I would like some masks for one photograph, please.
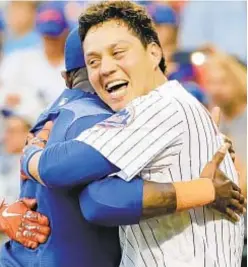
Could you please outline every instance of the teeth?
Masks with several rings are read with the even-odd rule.
[[[117,91],[111,92],[110,94],[112,99],[118,99],[125,96],[126,94],[127,93],[125,88],[122,88]]]
[[[126,81],[122,80],[119,80],[111,82],[106,85],[106,89],[109,90],[111,87],[126,83]]]

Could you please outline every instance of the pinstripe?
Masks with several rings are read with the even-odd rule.
[[[201,164],[202,166],[201,159],[201,150],[200,139],[200,135],[197,122],[194,114],[191,107],[189,106],[191,105],[188,105],[190,110],[191,110],[192,115],[195,123],[197,133],[198,141],[198,146],[199,150],[198,148],[199,154],[199,173],[201,173]],[[206,245],[204,241],[204,240],[203,238],[203,242],[204,256],[204,266],[206,266]],[[196,223],[197,221],[197,217],[195,212],[195,208],[194,210],[195,217],[196,219]],[[205,230],[206,232],[206,225],[204,220]]]
[[[144,233],[140,224],[138,225],[141,233],[145,241],[146,245],[150,252],[150,254],[151,254],[154,261],[157,267],[158,265],[158,263],[150,246],[148,241],[147,240],[147,239]]]
[[[157,93],[166,101],[161,109],[162,102],[157,106],[149,103],[153,109],[147,117],[150,108],[139,106],[139,111],[143,109],[147,112],[137,112],[135,119],[142,114],[138,121],[134,121],[134,127],[121,134],[117,131],[113,132],[112,136],[119,135],[118,144],[107,146],[112,138],[105,133],[95,147],[97,150],[104,148],[101,153],[120,165],[122,171],[126,171],[128,177],[132,177],[141,171],[141,176],[148,180],[161,182],[182,181],[192,180],[200,173],[201,169],[214,153],[217,147],[217,130],[207,112],[194,100],[189,97],[187,93],[177,91],[178,85],[170,88],[172,93],[165,94],[158,89]],[[184,267],[198,266],[203,267],[238,267],[228,265],[227,261],[228,251],[223,242],[229,238],[223,235],[228,233],[230,242],[237,247],[238,241],[233,239],[230,233],[230,223],[227,222],[228,230],[218,214],[206,208],[197,208],[190,211],[142,222],[138,225],[122,227],[120,233],[123,238],[123,254],[122,261],[123,267],[140,267],[165,266],[165,260],[168,267],[180,267],[180,261]],[[146,127],[144,120],[149,122],[149,127],[139,136],[139,127]],[[230,173],[228,167],[232,166],[225,161],[226,173]],[[230,259],[237,258],[237,254],[232,254],[230,248]],[[166,145],[159,150],[158,145],[165,141]],[[161,128],[153,133],[157,126]],[[153,148],[157,149],[155,154]],[[130,147],[133,152],[129,152]],[[151,134],[152,138],[148,139]]]
[[[152,107],[154,104],[158,104],[156,103],[162,99],[159,99],[157,100],[156,101],[151,103],[148,107],[146,107],[140,111],[140,112],[136,117],[136,119],[140,117],[142,114],[143,116],[143,112],[148,109]],[[106,142],[101,145],[103,146],[99,147],[99,150],[101,150],[105,147],[104,146],[108,144],[109,141],[110,143],[112,138],[108,139],[106,139]],[[122,132],[123,128],[120,128],[120,129],[117,133],[115,137],[118,136],[119,133]],[[145,99],[141,101],[140,104],[144,103],[144,102],[148,100],[146,99]],[[106,133],[107,136],[108,131],[106,130],[105,134]],[[119,144],[119,145],[120,146],[122,143]],[[125,141],[124,139],[123,144]],[[130,137],[129,135],[128,139]],[[148,98],[149,99],[152,97]]]
[[[211,120],[208,114],[207,115],[206,110],[204,110],[205,112],[204,112],[208,125],[209,131],[211,134],[211,142],[210,142],[212,149],[212,156],[214,153],[214,139],[215,133],[213,133],[213,128],[210,126],[214,126],[211,124]],[[219,251],[218,253],[219,249],[218,248],[217,233],[215,219],[215,214],[213,211],[212,215],[213,214],[214,227],[215,239],[216,255],[217,260],[218,264],[218,266],[220,266]]]
[[[154,115],[143,123],[140,127],[130,134],[127,138],[129,138],[135,133],[140,130],[141,126],[142,127],[157,116],[159,116],[159,114],[163,111],[165,107],[162,107],[161,109],[157,111]],[[151,131],[147,133],[148,134],[138,141],[134,146],[135,146],[141,141],[150,133],[164,122],[171,118],[171,116],[168,118],[167,118],[160,124],[155,128],[151,129]],[[117,158],[117,163],[119,159],[120,159],[127,154],[130,150],[126,151],[118,160]],[[114,154],[114,152],[117,148],[116,148],[110,152],[107,156],[108,157],[110,157],[113,152]],[[124,141],[122,142],[118,145],[118,148],[122,145],[126,142],[126,140],[122,140]],[[172,114],[172,116],[176,114],[178,112],[176,112]],[[171,104],[169,103],[166,107],[167,107]]]
[[[182,135],[182,133],[179,133],[176,137],[176,138]],[[163,134],[166,135],[167,132],[173,128],[174,127],[171,128],[167,131]],[[142,151],[138,156],[138,157],[141,156],[144,151]],[[183,122],[179,122],[176,126],[182,123]],[[157,141],[155,139],[152,144]],[[132,173],[131,176],[135,175],[136,174]],[[124,167],[124,168],[125,169],[127,166]],[[148,163],[147,161],[146,164]],[[139,168],[140,170],[140,167]]]
[[[231,159],[230,157],[227,157],[227,165],[229,168],[230,172],[232,175],[232,179],[235,183],[235,176],[234,174],[230,163]],[[239,262],[238,261],[239,255],[237,255],[237,246],[236,242],[237,243],[236,239],[237,241],[236,235],[237,235],[236,231],[236,227],[234,226],[235,243],[235,252],[237,261],[237,266],[239,266]],[[241,231],[241,225],[239,224],[238,223],[239,231]]]
[[[149,224],[149,222],[147,222],[147,226],[148,226],[152,234],[154,240],[161,253],[163,262],[163,266],[166,267],[164,259],[165,256],[162,249],[161,248],[159,242],[158,242],[154,232],[152,228]],[[149,171],[149,176],[151,181],[151,171]]]
[[[151,266],[147,266],[146,261],[145,261],[141,251],[139,247],[139,243],[136,237],[132,228],[131,226],[130,228],[136,242],[140,252],[140,255],[146,267],[150,267]]]
[[[188,125],[189,140],[188,138],[189,142],[189,158],[191,159],[191,153],[190,151],[191,145],[191,141],[190,128],[188,119],[187,114],[184,107],[183,106],[177,99],[175,99],[176,101],[181,107],[184,113],[186,119],[187,127]],[[194,251],[194,256],[196,256],[196,252],[195,237],[193,222],[191,213],[189,210],[189,215],[191,223],[192,229],[192,235]],[[181,167],[181,163],[180,165],[180,170],[181,176],[182,178]],[[191,162],[191,160],[190,161],[190,170],[192,169]],[[192,171],[191,173],[191,177],[190,177],[192,181]]]
[[[209,147],[208,137],[206,131],[205,126],[203,122],[202,118],[198,109],[196,109],[197,112],[199,116],[203,129],[205,137],[206,143],[207,158],[208,162],[210,160],[209,157],[209,149],[208,145]],[[203,206],[203,217],[205,228],[205,233],[207,245],[209,246],[208,237],[207,230],[206,219],[205,210],[205,206]]]

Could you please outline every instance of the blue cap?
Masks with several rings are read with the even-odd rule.
[[[65,45],[65,63],[66,71],[70,71],[77,68],[83,68],[86,66],[85,63],[84,58],[81,41],[78,32],[78,27],[73,30],[70,33],[67,38]]]
[[[37,31],[43,35],[45,35],[55,37],[60,35],[63,31],[69,27],[65,16],[64,11],[61,5],[52,2],[50,3],[46,3],[41,5],[39,8],[37,13],[36,24]]]
[[[178,20],[176,12],[169,6],[168,5],[160,4],[152,4],[146,7],[149,13],[153,19],[156,24],[167,24],[177,26],[178,24]]]

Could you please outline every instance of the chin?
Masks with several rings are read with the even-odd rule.
[[[125,106],[124,103],[118,103],[120,104],[115,104],[111,106],[110,106],[113,111],[117,112],[125,108],[126,104]]]

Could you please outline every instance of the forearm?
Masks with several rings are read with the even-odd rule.
[[[158,183],[150,181],[145,181],[144,183],[143,194],[143,202],[142,219],[146,219],[158,216],[169,214],[175,212],[176,212],[177,206],[177,201],[176,192],[175,188],[172,183]]]
[[[145,181],[137,177],[129,182],[126,182],[117,177],[113,177],[97,181],[87,186],[80,196],[80,202],[81,210],[85,219],[92,223],[108,226],[126,225],[139,223],[140,220],[165,215],[184,210],[208,204],[213,201],[213,193],[210,188],[209,198],[199,193],[192,197],[192,192],[196,191],[197,187],[202,186],[206,187],[206,180],[202,179],[197,181],[174,183],[158,183],[150,181]],[[181,192],[185,189],[186,192]],[[208,179],[210,183],[211,187],[211,181]]]
[[[113,165],[98,152],[93,148],[81,142],[74,140],[70,140],[70,141],[59,143],[46,147],[41,153],[39,152],[32,157],[29,162],[29,174],[39,182],[43,183],[47,186],[52,187],[58,187],[73,186],[81,184],[86,184],[95,180],[97,180],[108,175],[119,171],[120,170]]]
[[[215,198],[215,190],[211,179],[206,178],[198,179],[186,182],[166,183],[158,183],[147,181],[144,183],[143,196],[143,218],[147,219],[152,217],[170,214],[176,212],[183,211],[202,206],[209,204],[213,202]]]

